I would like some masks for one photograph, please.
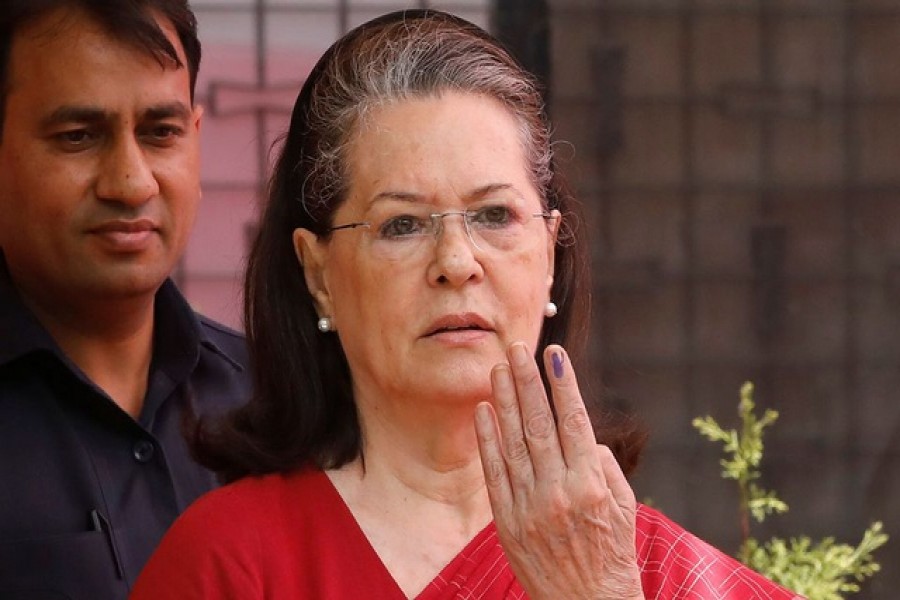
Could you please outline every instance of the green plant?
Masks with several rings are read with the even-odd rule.
[[[742,541],[737,557],[743,563],[810,600],[842,600],[845,593],[859,592],[861,582],[881,569],[872,552],[887,542],[888,535],[884,533],[880,522],[873,523],[864,533],[858,546],[838,543],[830,537],[815,543],[807,536],[794,537],[787,540],[776,538],[760,544],[751,534],[751,519],[761,523],[768,515],[788,512],[788,505],[777,497],[776,492],[763,490],[756,482],[761,476],[760,465],[763,455],[763,432],[779,418],[776,410],[766,410],[760,418],[756,416],[752,382],[746,382],[741,389],[738,411],[741,423],[740,430],[725,430],[710,416],[694,419],[693,426],[709,440],[722,443],[726,457],[721,460],[723,478],[736,481],[739,489],[739,519]]]

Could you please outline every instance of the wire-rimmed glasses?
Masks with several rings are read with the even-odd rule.
[[[534,230],[529,226],[537,219],[549,221],[559,218],[559,214],[554,212],[531,212],[510,203],[492,202],[466,209],[436,212],[429,206],[394,206],[373,212],[369,220],[342,224],[331,227],[328,232],[365,228],[369,234],[373,254],[388,260],[402,260],[433,246],[429,245],[443,233],[445,217],[461,217],[468,237],[473,247],[478,250],[507,252],[522,247]]]

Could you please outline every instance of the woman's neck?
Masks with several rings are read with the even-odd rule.
[[[367,470],[371,461],[380,461],[383,468],[392,473],[413,489],[424,491],[435,485],[449,485],[454,488],[460,485],[466,490],[473,485],[483,489],[483,478],[474,424],[475,407],[481,398],[449,397],[445,395],[430,398],[419,395],[401,398],[371,398],[358,392],[357,406],[362,432]]]
[[[407,597],[412,598],[419,594],[468,543],[493,519],[478,459],[457,462],[440,459],[426,452],[409,454],[399,448],[388,448],[367,442],[364,461],[359,459],[339,469],[327,473],[377,555]]]
[[[395,416],[387,416],[380,412],[377,418],[370,418],[365,411],[360,411],[364,443],[362,459],[356,462],[354,468],[360,480],[372,485],[384,486],[384,493],[411,494],[437,502],[456,505],[475,494],[484,493],[484,480],[475,434],[472,414],[447,415],[426,422],[411,420],[402,421]]]
[[[376,552],[408,597],[414,596],[492,520],[492,513],[486,490],[474,428],[474,405],[421,398],[369,403],[357,397],[364,444],[362,457],[339,469],[327,473]]]

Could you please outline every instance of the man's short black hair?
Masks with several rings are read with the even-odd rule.
[[[7,96],[9,92],[10,62],[12,42],[17,31],[26,24],[50,11],[63,7],[70,7],[82,10],[104,27],[111,35],[151,54],[164,64],[169,61],[188,69],[190,80],[190,92],[192,100],[201,56],[201,46],[198,38],[196,18],[187,0],[3,0],[3,8],[0,12],[0,136],[2,136]],[[154,17],[154,11],[171,22],[184,49],[187,65],[182,64],[175,49],[157,23]]]

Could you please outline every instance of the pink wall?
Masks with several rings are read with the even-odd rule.
[[[220,44],[204,47],[203,64],[197,86],[197,101],[205,107],[202,129],[202,155],[201,168],[203,195],[195,228],[179,272],[179,282],[190,302],[201,312],[232,327],[241,328],[241,281],[248,245],[247,229],[255,222],[258,210],[257,188],[267,172],[260,174],[259,157],[261,148],[271,157],[278,136],[287,128],[291,106],[302,82],[319,54],[317,50],[299,51],[295,49],[267,52],[267,67],[271,84],[260,90],[256,89],[255,63],[251,47]],[[257,114],[261,107],[265,109],[261,116]]]

